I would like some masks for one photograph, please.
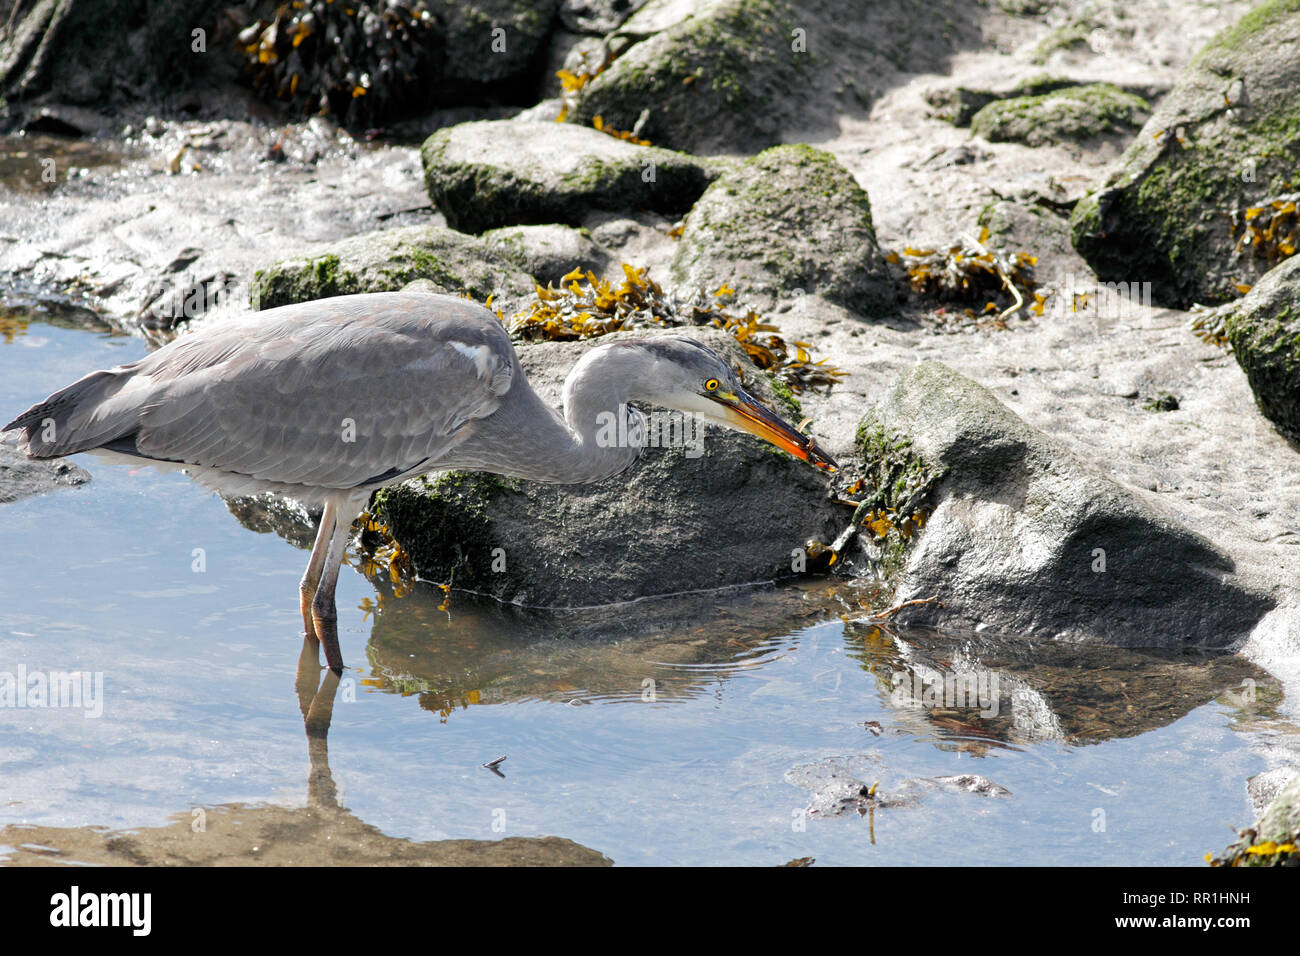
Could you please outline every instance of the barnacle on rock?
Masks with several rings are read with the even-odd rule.
[[[266,98],[291,100],[306,114],[334,115],[342,124],[355,128],[373,125],[399,112],[417,107],[428,96],[437,32],[436,21],[423,2],[394,0],[295,0],[279,7],[270,23],[260,19],[240,31],[238,39],[246,59],[245,69],[255,89]]]
[[[525,341],[559,341],[587,339],[618,331],[650,327],[713,326],[733,334],[755,366],[770,373],[796,393],[813,386],[835,384],[845,373],[821,360],[814,362],[806,342],[786,341],[777,326],[762,322],[756,311],[731,311],[724,305],[736,292],[725,284],[711,293],[701,289],[666,291],[649,277],[647,268],[638,269],[624,263],[624,280],[617,286],[591,272],[572,271],[562,279],[560,288],[536,286],[536,299],[505,322],[513,337]]]
[[[961,313],[978,325],[990,324],[998,328],[1006,328],[1006,320],[1020,312],[1032,296],[1031,312],[1041,315],[1046,295],[1034,294],[1033,266],[1038,262],[1035,256],[988,245],[989,230],[983,226],[977,240],[967,235],[945,249],[923,249],[906,246],[902,254],[890,252],[886,260],[904,267],[913,292],[945,302],[982,303],[980,311],[968,306]]]

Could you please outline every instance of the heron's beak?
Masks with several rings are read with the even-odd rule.
[[[738,389],[735,393],[716,391],[706,395],[722,406],[722,416],[733,428],[750,433],[823,470],[832,472],[838,469],[837,463],[818,445],[813,437],[802,433],[782,419],[743,390]]]

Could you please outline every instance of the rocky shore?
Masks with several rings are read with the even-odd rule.
[[[321,99],[259,97],[246,62],[288,30],[307,39],[326,26],[275,20],[274,5],[240,4],[215,14],[196,1],[114,35],[136,58],[73,58],[96,23],[76,4],[1,5],[0,122],[26,155],[0,169],[0,276],[10,298],[59,297],[88,303],[119,325],[159,339],[252,310],[328,296],[410,287],[469,296],[501,312],[538,393],[556,403],[566,372],[594,339],[534,320],[558,294],[605,317],[653,283],[662,289],[650,321],[682,326],[742,364],[760,396],[809,429],[845,466],[833,482],[754,442],[710,431],[701,456],[654,447],[632,473],[578,489],[455,474],[390,489],[373,507],[421,576],[522,605],[567,608],[803,575],[853,575],[879,581],[875,608],[908,602],[895,619],[1011,641],[1048,640],[1130,647],[1239,649],[1300,699],[1300,445],[1300,3],[1174,3],[1164,12],[1110,2],[871,3],[849,12],[822,0],[486,0],[464,4],[423,3],[433,26],[374,20],[392,59],[419,50],[404,81],[381,71],[345,80],[303,53],[298,75]],[[144,59],[166,37],[203,32],[205,48]],[[1300,763],[1293,744],[1268,755],[1278,770]],[[842,373],[834,384],[807,378],[820,360]],[[14,466],[0,461],[3,498]]]

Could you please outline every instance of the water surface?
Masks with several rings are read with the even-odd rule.
[[[0,707],[0,844],[14,860],[37,852],[96,862],[78,837],[93,828],[161,834],[182,847],[196,815],[248,814],[319,822],[326,807],[326,828],[267,826],[263,840],[318,842],[329,828],[375,829],[399,849],[425,841],[558,835],[621,864],[777,864],[810,857],[822,864],[1197,864],[1253,819],[1243,781],[1265,766],[1252,742],[1296,729],[1276,716],[1277,682],[1233,656],[1119,651],[991,642],[969,636],[890,632],[851,613],[852,595],[823,582],[654,602],[586,614],[528,615],[423,586],[399,598],[387,582],[345,568],[338,586],[340,638],[348,670],[338,688],[326,742],[306,734],[296,680],[302,641],[296,587],[306,559],[306,528],[241,507],[242,524],[223,500],[180,476],[77,459],[94,477],[88,484],[0,506],[0,673],[79,671],[103,677],[102,715],[83,707]],[[147,345],[87,323],[85,314],[11,309],[0,312],[0,414],[10,416],[87,371],[140,357]],[[803,780],[839,772],[908,798],[863,814],[807,815],[814,791],[786,780],[797,767]],[[943,679],[970,673],[997,701],[944,700]],[[1007,796],[952,791],[934,779],[976,774],[1011,792]],[[482,765],[504,755],[499,775]]]

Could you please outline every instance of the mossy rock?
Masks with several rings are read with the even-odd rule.
[[[1238,363],[1246,374],[1260,410],[1291,442],[1300,442],[1300,256],[1295,256],[1274,268],[1245,296],[1225,309],[1225,323],[1227,335]]]
[[[687,218],[671,266],[676,282],[713,289],[725,282],[736,288],[742,299],[764,305],[802,293],[815,294],[866,316],[885,316],[893,313],[899,295],[876,240],[868,194],[832,155],[804,144],[772,147],[722,176],[705,192]]]
[[[868,108],[884,74],[915,69],[916,62],[941,72],[943,63],[963,41],[975,45],[980,32],[970,3],[936,0],[923,5],[892,0],[845,4],[834,0],[705,0],[692,4],[676,0],[652,0],[613,35],[620,43],[632,45],[582,89],[571,121],[589,126],[597,115],[613,128],[631,130],[643,118],[639,133],[654,144],[701,153],[754,153],[814,128],[834,130],[841,114]]]
[[[1059,88],[1047,93],[996,100],[981,108],[971,120],[972,133],[994,142],[1018,142],[1033,147],[1068,141],[1083,142],[1102,135],[1133,135],[1150,115],[1146,100],[1105,83]]]
[[[324,244],[317,251],[298,258],[279,262],[255,273],[250,294],[255,307],[265,309],[307,300],[362,293],[396,291],[417,280],[429,280],[434,291],[450,294],[467,294],[482,302],[491,294],[508,305],[527,297],[534,287],[530,279],[515,265],[480,240],[439,226],[416,226],[364,234]]]
[[[961,87],[934,88],[925,94],[926,102],[936,110],[936,117],[959,127],[968,127],[974,116],[987,105],[996,101],[1017,97],[1038,96],[1068,87],[1080,86],[1077,82],[1064,78],[1043,74],[1022,82],[1010,89],[1002,91]]]
[[[1273,265],[1268,259],[1236,251],[1244,210],[1295,188],[1300,172],[1300,10],[1300,0],[1268,0],[1212,40],[1194,59],[1097,191],[1080,201],[1070,219],[1072,243],[1103,281],[1151,281],[1155,303],[1185,309],[1194,303],[1217,304],[1237,297],[1239,284],[1251,285]]]
[[[629,471],[590,485],[564,485],[503,478],[488,473],[456,473],[407,482],[384,491],[377,509],[421,577],[528,607],[578,607],[794,576],[792,554],[810,539],[832,536],[843,516],[826,498],[825,480],[816,470],[757,438],[710,426],[704,437],[703,453],[692,457],[681,447],[648,448]],[[617,333],[592,341],[518,345],[517,350],[529,381],[544,399],[557,403],[566,375],[584,352],[610,339],[638,337],[638,333]],[[732,336],[715,329],[684,330],[734,362],[745,363],[743,352]],[[750,374],[746,383],[756,397],[778,411],[783,406],[766,375]]]
[[[638,146],[598,131],[567,124],[502,120],[465,123],[439,130],[426,141],[421,151],[426,188],[431,200],[453,228],[472,233],[505,226],[554,223],[578,226],[592,210],[629,211],[647,209],[675,217],[684,214],[728,164],[658,148]]]
[[[791,50],[791,29],[799,24],[794,4],[776,0],[727,0],[702,4],[699,12],[632,48],[584,88],[573,120],[588,126],[597,115],[615,128],[632,129],[644,108],[650,111],[641,135],[655,143],[700,152],[728,150],[751,151],[778,141],[790,107],[809,98],[817,82],[811,56]]]

